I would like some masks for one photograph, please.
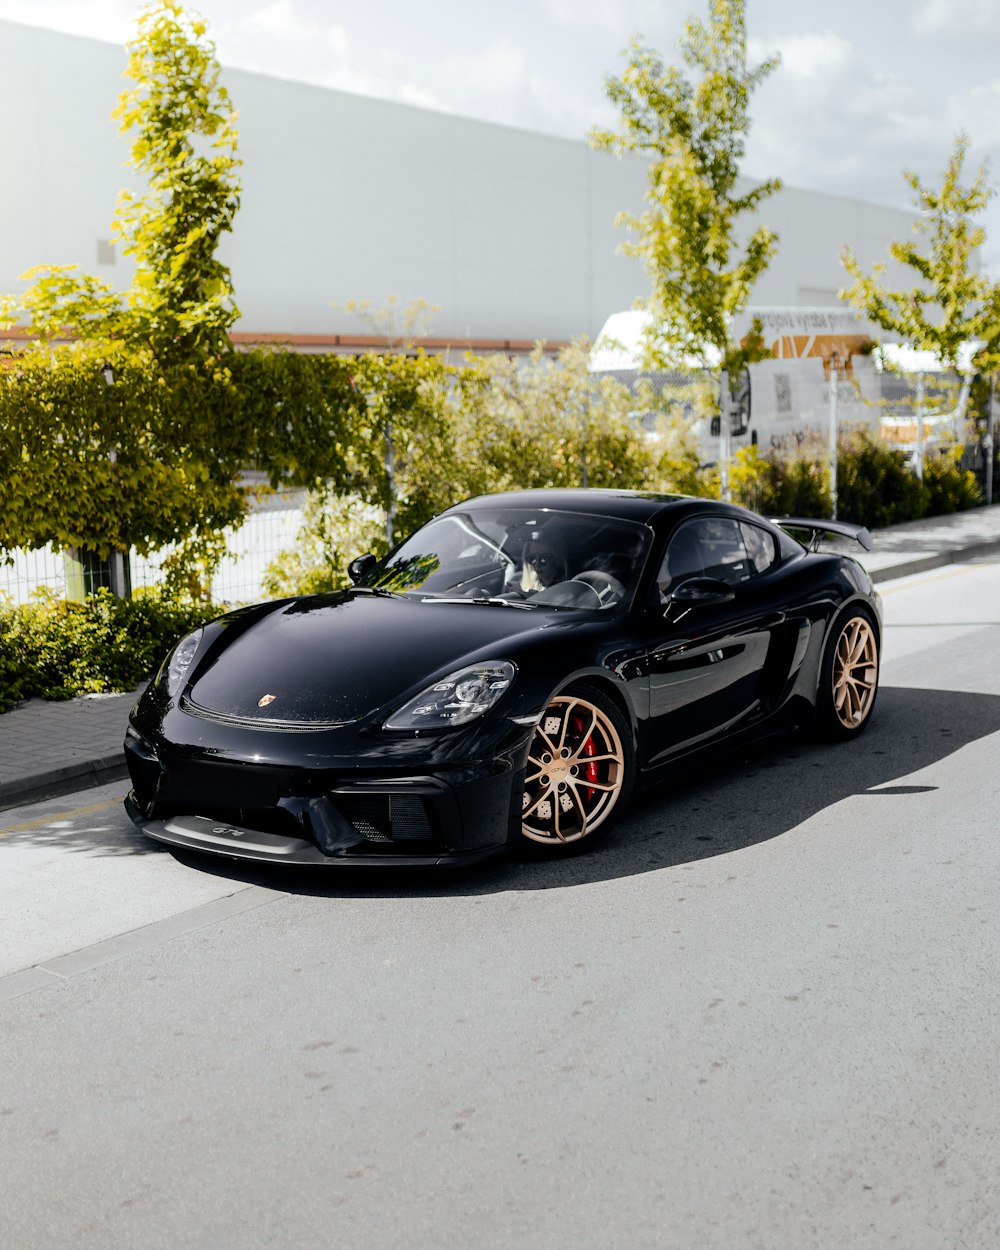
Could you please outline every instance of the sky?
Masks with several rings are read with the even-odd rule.
[[[674,63],[685,16],[707,17],[708,0],[428,0],[204,0],[186,5],[206,17],[222,64],[581,140],[593,125],[613,125],[616,116],[604,95],[603,82],[623,67],[623,50],[635,34]],[[1000,0],[746,0],[751,60],[779,52],[782,66],[755,93],[744,170],[751,177],[779,176],[793,186],[854,196],[902,208],[912,203],[902,170],[913,169],[926,184],[939,185],[957,132],[964,129],[972,139],[964,181],[968,182],[981,161],[991,162],[991,179],[1000,180]],[[131,37],[142,0],[0,0],[0,17],[121,43]],[[994,199],[982,219],[988,234],[983,260],[990,273],[1000,277],[1000,201]]]

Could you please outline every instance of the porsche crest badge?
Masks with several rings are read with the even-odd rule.
[[[261,708],[265,707],[272,703],[276,699],[276,695],[268,693],[263,695],[257,702],[257,706]]]

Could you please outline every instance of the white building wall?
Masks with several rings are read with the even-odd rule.
[[[629,307],[647,289],[642,266],[615,251],[624,236],[613,224],[618,209],[640,210],[645,181],[645,162],[602,155],[577,142],[230,69],[223,75],[239,115],[244,191],[234,234],[223,243],[223,256],[232,269],[243,332],[356,333],[364,328],[356,318],[333,306],[351,298],[421,298],[439,306],[430,333],[460,339],[566,339],[579,334],[595,335],[610,312]],[[118,189],[136,182],[126,167],[127,145],[109,116],[121,87],[126,55],[118,46],[0,21],[0,80],[17,123],[6,135],[7,176],[0,206],[0,291],[16,291],[18,275],[36,263],[78,263],[86,270],[127,286],[129,269],[120,254],[114,266],[98,262],[98,240],[107,239]],[[838,252],[848,242],[866,266],[885,258],[886,243],[910,233],[910,212],[790,188],[764,206],[764,219],[781,233],[781,252],[752,294],[755,305],[831,304],[844,279]]]

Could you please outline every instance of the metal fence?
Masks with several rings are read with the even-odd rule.
[[[0,565],[0,594],[5,594],[18,603],[24,603],[36,590],[45,589],[56,595],[64,595],[66,588],[66,579],[62,554],[54,552],[49,545],[42,549],[31,551],[15,550],[12,554],[13,560],[11,564]]]
[[[267,597],[263,585],[263,578],[268,565],[295,548],[301,523],[304,492],[275,495],[263,503],[256,503],[241,528],[224,530],[227,551],[212,581],[212,600],[219,604],[237,604],[257,602]],[[40,589],[58,596],[66,595],[74,575],[70,559],[47,547],[37,551],[13,551],[13,564],[0,565],[0,594],[19,604],[26,602]],[[129,561],[131,588],[155,587],[163,581],[162,562],[172,549],[167,548],[147,558],[131,552]],[[100,562],[85,565],[83,576],[84,590],[89,591],[106,582]]]

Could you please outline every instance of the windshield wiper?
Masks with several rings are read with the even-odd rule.
[[[389,597],[391,598],[400,597],[400,592],[391,591],[384,588],[354,585],[346,588],[347,593],[352,594],[365,594],[382,597]]]
[[[440,603],[486,605],[530,609],[532,605],[527,602],[490,596],[462,596],[456,597],[434,596],[426,596],[421,601],[426,603],[433,602]]]

